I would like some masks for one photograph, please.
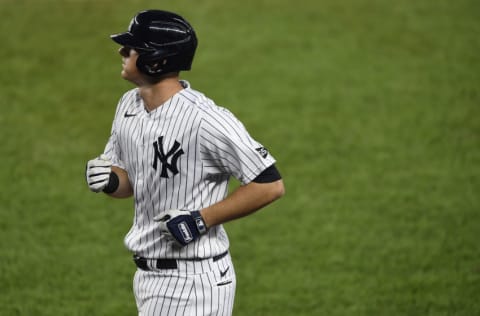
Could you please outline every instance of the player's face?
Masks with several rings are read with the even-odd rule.
[[[137,67],[136,62],[138,58],[138,54],[133,48],[127,47],[120,47],[119,52],[122,57],[122,69],[121,76],[125,79],[130,81],[138,85],[141,83],[142,76]]]

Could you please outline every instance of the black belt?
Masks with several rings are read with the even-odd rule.
[[[145,271],[152,271],[148,264],[148,260],[153,261],[153,266],[157,268],[162,270],[167,269],[178,269],[177,259],[149,259],[141,257],[134,254],[133,259],[137,267]],[[215,262],[221,259],[227,255],[228,251],[213,257],[211,259]],[[178,260],[195,261],[200,261],[205,260],[210,258],[200,258],[190,259],[179,259]]]

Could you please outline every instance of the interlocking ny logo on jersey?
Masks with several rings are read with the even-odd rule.
[[[160,177],[169,178],[168,170],[173,174],[171,175],[176,175],[179,171],[177,166],[177,162],[179,158],[184,152],[180,147],[180,143],[176,141],[167,153],[165,154],[163,147],[163,136],[159,136],[158,141],[153,142],[154,152],[154,157],[153,168],[157,171],[157,164],[159,160],[161,164],[161,173]],[[168,161],[170,157],[170,162]]]

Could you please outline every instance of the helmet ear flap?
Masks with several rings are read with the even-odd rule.
[[[136,64],[137,68],[142,72],[150,76],[155,76],[159,75],[164,72],[168,62],[168,58],[160,51],[155,51],[146,54],[142,54],[138,56]]]

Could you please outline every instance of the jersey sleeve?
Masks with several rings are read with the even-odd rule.
[[[122,160],[122,155],[121,146],[119,146],[119,143],[117,131],[117,124],[118,114],[122,105],[125,94],[120,100],[117,107],[111,130],[111,134],[106,145],[104,150],[104,154],[113,162],[113,165],[124,169],[126,168]]]
[[[275,160],[264,146],[252,138],[242,123],[229,111],[220,107],[217,111],[210,111],[203,117],[200,130],[200,135],[201,139],[200,152],[204,169],[209,174],[227,174],[236,178],[243,184],[249,183],[264,170],[276,162]]]
[[[118,142],[115,131],[112,127],[112,131],[108,141],[105,147],[104,154],[112,161],[113,165],[119,167],[125,170],[125,166],[122,160],[122,156],[120,148],[120,146],[118,146]]]

